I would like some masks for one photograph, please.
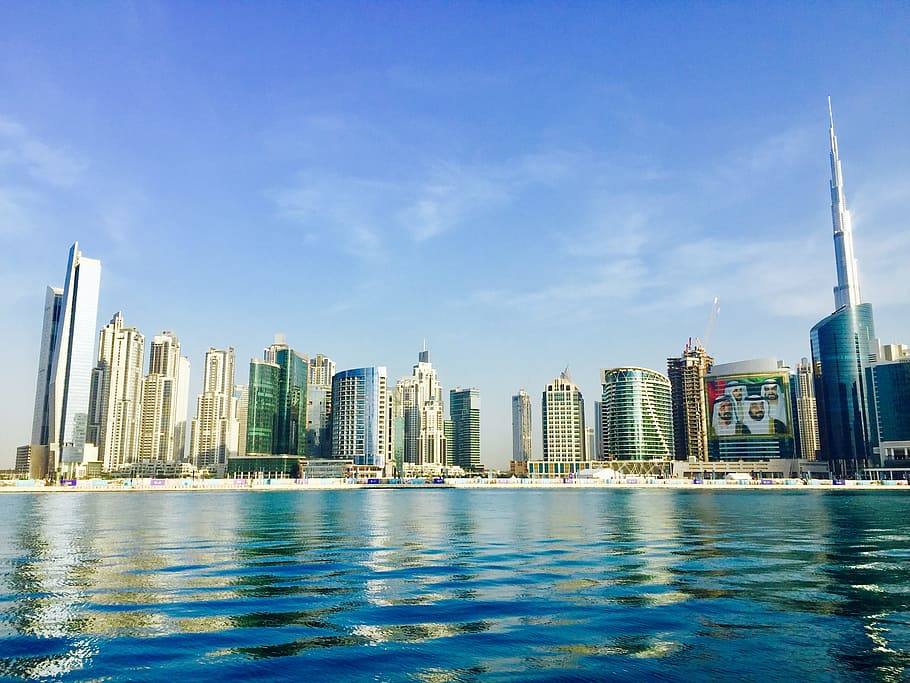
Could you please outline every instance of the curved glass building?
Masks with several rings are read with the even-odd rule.
[[[653,370],[631,367],[601,370],[601,376],[603,389],[601,414],[602,418],[603,457],[607,459],[630,460],[673,459],[674,451],[671,387],[668,378]]]
[[[816,394],[820,448],[824,458],[831,462],[837,473],[854,472],[871,458],[871,439],[868,412],[870,394],[865,371],[877,350],[871,304],[865,303],[840,309],[815,325],[810,332],[811,351]]]

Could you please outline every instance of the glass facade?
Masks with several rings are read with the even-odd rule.
[[[308,383],[307,389],[306,436],[305,454],[311,458],[327,458],[331,456],[331,429],[330,424],[331,388],[322,387]]]
[[[275,360],[280,369],[278,387],[275,448],[274,452],[279,454],[302,455],[306,454],[306,428],[308,364],[307,359],[289,348],[285,347],[276,349]]]
[[[276,363],[255,359],[250,362],[246,432],[246,455],[270,455],[275,453],[279,391],[280,369]]]
[[[480,427],[480,402],[479,391],[474,388],[469,389],[451,389],[450,394],[450,413],[453,425],[452,436],[454,442],[452,450],[453,456],[452,464],[461,467],[466,470],[479,470],[481,466]]]
[[[670,382],[666,377],[652,370],[640,368],[617,368],[602,371],[602,421],[603,455],[605,459],[630,460],[671,459],[674,454],[673,425]]]
[[[883,442],[902,441],[910,441],[910,360],[876,363],[871,367],[874,378],[876,414],[879,440]]]
[[[387,376],[385,367],[370,367],[342,371],[334,375],[332,385],[332,458],[353,460],[354,465],[384,468],[386,463],[387,429],[388,408],[387,403]]]
[[[295,456],[239,456],[230,458],[228,462],[228,475],[243,478],[254,478],[258,477],[275,478],[296,478],[300,471],[300,459]]]
[[[50,394],[51,403],[49,440],[54,456],[55,466],[81,462],[86,441],[92,372],[95,365],[95,345],[97,326],[97,312],[100,289],[101,265],[100,261],[83,257],[76,242],[70,250],[65,284],[62,297],[60,319],[57,328]]]
[[[51,399],[50,388],[52,377],[53,364],[56,353],[56,345],[59,341],[58,336],[58,328],[60,324],[63,300],[63,289],[48,287],[46,293],[44,316],[35,401],[31,444],[38,445],[48,445],[50,435],[50,419]]]
[[[869,303],[841,308],[812,327],[810,335],[821,457],[829,461],[835,473],[842,474],[855,472],[866,464],[871,455],[870,422],[868,412],[869,393],[864,371],[874,354],[876,347],[872,308]]]

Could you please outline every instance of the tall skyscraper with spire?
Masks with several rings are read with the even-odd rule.
[[[843,171],[839,155],[837,139],[830,96],[828,100],[829,120],[829,134],[831,177],[830,184],[834,242],[837,278],[837,284],[834,289],[835,303],[835,311],[847,306],[854,306],[862,303],[856,260],[854,253],[851,215],[847,207],[844,189]]]
[[[851,218],[846,204],[843,175],[829,97],[829,133],[831,176],[830,183],[837,283],[834,289],[835,311],[813,327],[810,334],[821,455],[838,475],[852,474],[864,467],[872,456],[872,437],[869,426],[875,421],[869,414],[872,404],[865,368],[875,359],[877,348],[871,304],[862,303],[853,246]]]
[[[447,461],[447,448],[446,444],[442,392],[437,373],[430,360],[429,352],[424,341],[423,348],[419,353],[418,361],[413,367],[412,376],[403,378],[397,383],[396,391],[400,397],[404,420],[404,461],[421,466],[435,466],[439,467],[452,464]]]

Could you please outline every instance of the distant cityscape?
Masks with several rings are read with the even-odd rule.
[[[250,363],[245,383],[238,383],[234,348],[209,348],[202,361],[202,389],[191,412],[189,390],[191,366],[174,331],[164,331],[152,337],[146,362],[146,337],[118,312],[97,331],[101,261],[86,257],[76,242],[70,250],[63,287],[46,288],[31,438],[16,453],[15,475],[40,480],[122,477],[344,478],[456,477],[482,474],[479,389],[454,387],[446,400],[425,343],[410,375],[392,383],[384,366],[338,370],[328,354],[306,355],[279,335]],[[512,456],[508,476],[539,478],[591,477],[605,471],[656,477],[756,476],[786,478],[835,477],[902,479],[910,477],[910,348],[903,344],[882,344],[875,336],[872,307],[862,300],[837,138],[829,100],[830,187],[836,272],[835,309],[809,331],[809,355],[792,367],[773,357],[716,364],[709,352],[711,327],[704,340],[688,339],[680,355],[667,358],[666,375],[648,368],[620,367],[600,370],[602,393],[594,403],[594,426],[585,425],[584,397],[567,369],[544,386],[540,403],[542,460],[533,459],[532,396],[522,388],[512,398]]]

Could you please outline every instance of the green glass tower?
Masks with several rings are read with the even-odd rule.
[[[453,427],[453,433],[452,464],[469,471],[475,471],[481,469],[480,437],[480,404],[479,391],[475,388],[463,389],[457,388],[450,391],[450,411]]]
[[[279,368],[278,391],[276,413],[276,436],[274,454],[302,456],[306,454],[306,422],[308,363],[307,358],[299,354],[286,346],[272,345],[274,361]]]
[[[270,455],[274,453],[279,392],[280,367],[275,363],[257,359],[252,359],[250,365],[248,390],[249,394],[247,419],[246,448],[247,455]]]

